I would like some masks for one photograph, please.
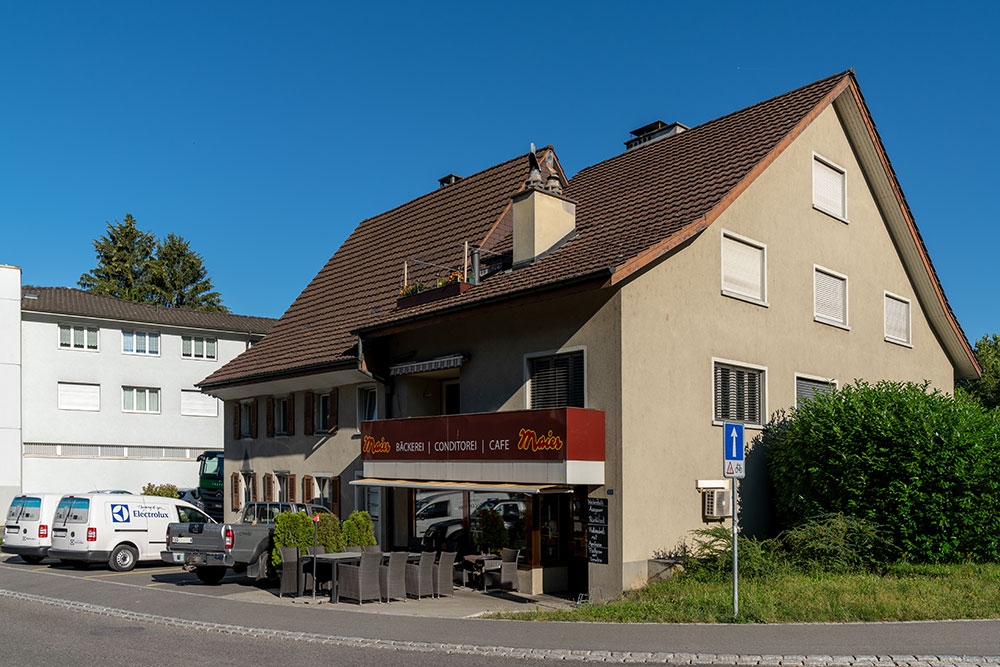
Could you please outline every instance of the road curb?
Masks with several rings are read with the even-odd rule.
[[[53,606],[69,610],[164,626],[264,639],[288,640],[339,646],[410,652],[432,652],[448,654],[482,655],[549,660],[651,664],[801,667],[964,667],[1000,665],[1000,656],[910,655],[866,655],[844,656],[816,655],[761,655],[567,650],[406,641],[341,636],[214,623],[152,614],[1,589],[0,597]]]

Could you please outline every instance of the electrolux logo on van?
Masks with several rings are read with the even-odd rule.
[[[156,518],[167,519],[172,517],[162,507],[152,506],[139,506],[139,508],[132,511],[132,516],[138,518]]]
[[[112,504],[111,511],[112,521],[115,523],[125,523],[130,522],[129,510],[128,505],[122,504]]]

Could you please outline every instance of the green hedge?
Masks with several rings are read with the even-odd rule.
[[[782,527],[792,527],[814,516],[838,512],[881,525],[900,559],[921,562],[1000,561],[1000,493],[1000,411],[988,411],[970,398],[927,391],[927,384],[881,382],[873,385],[860,381],[839,391],[828,392],[804,403],[789,415],[779,415],[764,430],[759,439],[768,456],[776,516]]]
[[[312,547],[316,537],[316,543],[325,547],[328,552],[343,552],[344,548],[340,523],[335,515],[328,513],[322,513],[314,536],[314,523],[311,516],[300,512],[284,512],[276,516],[275,525],[272,542],[272,563],[276,566],[281,564],[280,548],[295,546],[300,547],[300,553],[305,554],[307,547]]]

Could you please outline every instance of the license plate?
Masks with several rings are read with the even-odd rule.
[[[174,543],[178,543],[189,544],[193,542],[193,537],[177,536],[174,539]]]

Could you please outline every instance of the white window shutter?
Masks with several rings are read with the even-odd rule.
[[[100,385],[92,384],[64,383],[60,381],[57,386],[57,409],[69,410],[100,411]]]
[[[815,301],[815,316],[844,325],[847,325],[847,280],[830,274],[817,269],[814,273]]]
[[[908,343],[910,342],[910,304],[905,301],[885,294],[885,334],[887,338],[898,341]]]
[[[181,390],[181,414],[188,416],[195,416],[218,417],[218,399],[209,395],[196,390]]]
[[[845,218],[845,177],[844,173],[826,164],[818,159],[813,159],[813,200],[815,206],[840,218]]]
[[[764,297],[763,283],[764,275],[764,248],[757,247],[730,237],[726,236],[723,239],[723,290],[763,301]]]

